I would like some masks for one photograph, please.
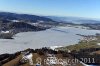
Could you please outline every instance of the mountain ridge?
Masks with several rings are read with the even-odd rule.
[[[90,18],[78,17],[73,17],[67,16],[69,17],[64,17],[60,16],[62,17],[58,16],[46,16],[46,17],[56,21],[67,23],[71,23],[80,24],[89,23],[93,24],[96,23],[100,23],[100,20]]]
[[[41,21],[46,21],[44,22],[49,21],[54,21],[52,19],[40,16],[27,14],[21,14],[8,12],[0,12],[0,19],[4,19],[13,20],[25,20],[34,22]]]

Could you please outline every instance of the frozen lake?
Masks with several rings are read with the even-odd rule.
[[[98,33],[100,33],[100,31],[98,30],[90,30],[78,28],[70,27],[58,27],[56,28],[52,28],[44,31],[34,32],[27,32],[19,33],[14,36],[14,39],[0,39],[0,54],[5,53],[12,53],[14,52],[23,50],[29,48],[34,48],[32,49],[44,47],[59,46],[67,46],[69,45],[78,43],[79,41],[82,37],[75,34],[90,35],[92,35]]]

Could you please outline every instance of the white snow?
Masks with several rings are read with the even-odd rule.
[[[98,43],[96,44],[100,46],[100,43]]]
[[[11,31],[1,31],[1,33],[9,33]]]
[[[78,28],[70,27],[55,27],[57,28],[52,28],[44,31],[32,32],[25,32],[16,34],[13,38],[15,39],[0,39],[0,54],[5,53],[12,53],[18,51],[24,50],[28,48],[34,48],[32,49],[46,47],[61,46],[66,46],[78,43],[82,37],[78,35],[75,34],[90,35],[92,35],[98,33],[100,33],[100,31],[98,30],[90,30]]]
[[[64,47],[62,46],[51,46],[50,49],[55,50],[55,48]]]
[[[33,62],[32,57],[33,57],[32,53],[31,53],[27,55],[23,55],[23,59],[22,57],[23,61],[25,59],[29,60],[29,64],[32,65],[33,65]]]
[[[12,20],[12,22],[21,22],[18,20]]]

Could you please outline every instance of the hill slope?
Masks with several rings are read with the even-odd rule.
[[[7,12],[0,12],[0,19],[15,20],[25,20],[34,22],[41,21],[54,21],[52,19],[40,16],[33,15],[25,14],[20,14]]]

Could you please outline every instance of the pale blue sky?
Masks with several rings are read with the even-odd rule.
[[[21,13],[37,14],[40,15],[50,15],[65,16],[73,16],[82,17],[95,18],[99,18],[100,20],[100,0],[0,0],[0,11],[14,12]]]

